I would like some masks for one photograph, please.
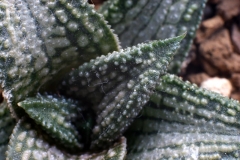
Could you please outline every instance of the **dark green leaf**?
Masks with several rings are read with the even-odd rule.
[[[145,42],[150,40],[163,39],[177,36],[187,31],[188,33],[185,39],[181,43],[182,47],[178,50],[176,55],[174,59],[170,64],[169,71],[176,73],[180,71],[180,67],[183,61],[187,54],[193,38],[195,37],[195,32],[201,19],[202,11],[205,5],[206,0],[109,0],[100,8],[99,12],[103,14],[105,18],[112,26],[115,31],[119,36],[122,46],[125,47],[135,45],[138,43]]]
[[[240,141],[239,137],[240,129],[240,121],[239,117],[240,111],[240,105],[236,100],[231,100],[216,93],[200,88],[195,85],[183,81],[179,78],[173,75],[167,74],[163,76],[156,89],[156,93],[151,98],[152,101],[147,104],[142,112],[132,125],[128,133],[128,139],[132,140],[129,144],[130,153],[128,159],[139,159],[138,156],[142,159],[180,158],[207,159],[238,159],[240,156]]]
[[[82,65],[78,69],[73,71],[63,82],[63,86],[62,90],[70,96],[87,100],[91,102],[97,101],[93,104],[96,105],[95,110],[97,115],[97,124],[93,130],[93,138],[92,147],[98,146],[106,146],[106,143],[111,142],[117,138],[126,130],[129,125],[141,110],[143,105],[148,101],[150,96],[155,88],[156,82],[165,72],[169,63],[170,62],[175,50],[179,48],[179,42],[183,39],[184,35],[162,41],[156,41],[146,44],[141,44],[118,52],[114,52],[106,56],[102,56]]]
[[[18,103],[19,106],[23,108],[34,121],[38,124],[42,126],[42,129],[46,130],[51,136],[52,137],[56,139],[58,143],[60,143],[65,146],[71,148],[76,148],[81,149],[85,146],[79,142],[81,138],[76,130],[76,128],[71,123],[77,116],[81,115],[81,110],[78,110],[81,104],[69,99],[59,98],[57,98],[53,96],[43,96],[39,95],[35,98],[27,98],[27,99],[23,101]]]
[[[10,145],[9,143],[7,154],[7,160],[22,160],[35,159],[56,160],[54,159],[61,160],[74,160],[93,159],[116,160],[123,160],[126,154],[126,139],[123,137],[118,140],[110,149],[103,151],[99,153],[87,153],[80,155],[71,155],[63,151],[58,149],[55,145],[50,145],[45,139],[39,130],[35,129],[33,125],[25,121],[21,120],[20,120],[14,129],[13,133],[11,136]]]
[[[1,48],[0,57],[0,83],[3,90],[3,96],[8,102],[14,117],[21,116],[21,112],[17,106],[16,103],[27,97],[33,96],[41,89],[44,84],[51,84],[61,79],[63,74],[75,67],[97,56],[118,50],[119,48],[117,39],[101,15],[96,12],[85,0],[72,0],[70,4],[65,0],[56,0],[52,1],[40,0],[18,0],[12,1],[6,0],[2,0],[0,6],[1,25],[0,30],[0,44]],[[47,89],[53,86],[49,85]]]

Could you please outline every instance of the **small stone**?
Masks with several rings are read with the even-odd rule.
[[[233,88],[231,83],[228,79],[215,77],[202,82],[201,85],[201,87],[212,91],[223,95],[224,96],[229,97],[231,93],[232,89]]]
[[[229,31],[226,29],[222,29],[222,30],[215,34],[210,38],[202,43],[201,44],[199,49],[202,54],[203,57],[209,61],[214,58],[217,59],[224,57],[229,57],[232,52],[233,52],[233,48],[231,42]]]
[[[224,21],[221,17],[217,15],[212,18],[206,20],[202,22],[202,23],[199,30],[197,32],[196,37],[196,41],[197,43],[201,43],[202,42],[208,38],[216,32],[223,27],[224,23]]]
[[[209,62],[202,60],[201,62],[203,66],[204,70],[208,75],[214,77],[212,76],[217,76],[219,73],[218,68],[215,67]]]
[[[238,0],[222,0],[217,7],[217,11],[225,20],[229,20],[240,13],[240,1]]]
[[[222,30],[215,34],[210,38],[201,43],[199,49],[202,59],[203,66],[206,72],[211,76],[216,76],[217,71],[211,72],[207,70],[210,68],[216,69],[219,73],[226,74],[234,72],[240,72],[240,56],[234,52],[230,37],[229,31],[226,29],[222,29]],[[204,65],[206,64],[207,66]]]
[[[214,29],[215,27],[215,29],[218,28],[222,27],[224,24],[224,20],[218,15],[217,15],[212,18],[206,20],[202,22],[202,26],[205,28],[210,28],[208,29],[213,28]]]

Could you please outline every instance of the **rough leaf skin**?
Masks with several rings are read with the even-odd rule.
[[[97,117],[97,123],[93,130],[92,143],[92,148],[106,146],[107,143],[111,142],[120,136],[127,128],[138,114],[144,104],[146,104],[154,90],[156,85],[156,81],[164,74],[171,59],[179,45],[179,43],[185,35],[183,35],[171,39],[167,39],[163,41],[156,41],[146,44],[140,44],[135,47],[130,48],[104,56],[99,57],[84,64],[72,72],[70,74],[63,82],[63,91],[69,94],[67,96],[79,96],[83,99],[94,99],[105,96],[102,100],[95,104],[99,104],[95,109]]]
[[[0,105],[0,159],[5,159],[5,154],[9,140],[9,138],[16,123],[14,119],[10,116],[10,112],[5,101],[3,101]]]
[[[163,105],[169,108],[165,111],[168,112],[168,119],[173,118],[177,118],[177,112],[187,112],[193,116],[188,119],[180,121],[182,122],[186,122],[194,124],[198,119],[200,120],[211,121],[215,123],[221,124],[227,127],[228,126],[236,127],[240,129],[240,116],[239,118],[240,110],[240,105],[238,101],[229,99],[220,95],[220,94],[212,92],[202,88],[198,88],[197,86],[190,83],[182,81],[181,79],[176,76],[168,74],[164,76],[156,89],[157,91],[156,95],[154,95],[158,97],[155,101],[153,97],[153,101],[156,103],[159,103],[159,106]],[[176,110],[173,113],[171,110],[171,108]]]
[[[239,159],[240,156],[239,151],[240,147],[240,143],[239,134],[236,132],[233,133],[224,131],[224,133],[215,129],[219,127],[215,124],[212,124],[208,122],[203,125],[188,125],[175,122],[168,123],[154,117],[144,115],[144,118],[141,118],[143,124],[140,129],[131,136],[128,137],[128,139],[133,140],[128,146],[130,150],[126,158],[130,160],[140,159],[167,159],[171,158],[176,159],[198,159],[202,160],[229,159]],[[151,129],[155,131],[150,133],[149,134],[148,130]]]
[[[76,129],[71,123],[77,116],[81,115],[80,104],[77,102],[70,99],[66,99],[62,97],[61,98],[52,96],[51,95],[45,96],[38,95],[36,98],[27,98],[27,99],[23,101],[18,103],[19,106],[23,108],[26,112],[37,124],[41,125],[44,130],[53,138],[59,143],[65,146],[66,147],[74,149],[74,148],[79,149],[77,150],[84,148],[83,144],[79,142],[81,138],[79,134],[76,130]]]
[[[103,14],[106,20],[108,21],[119,36],[120,41],[123,47],[127,47],[151,40],[166,39],[164,38],[174,37],[183,33],[187,31],[188,33],[185,39],[181,43],[181,47],[178,51],[174,59],[170,64],[169,71],[173,73],[179,73],[181,65],[187,54],[193,38],[195,37],[195,32],[201,19],[203,9],[205,5],[206,0],[108,0],[98,11]]]
[[[131,159],[138,159],[144,155],[146,155],[145,159],[154,158],[152,159],[163,158],[169,158],[169,153],[175,154],[175,158],[182,158],[195,157],[195,159],[225,159],[223,158],[238,159],[240,156],[240,141],[239,137],[240,127],[240,121],[239,117],[240,111],[240,104],[235,100],[231,100],[216,93],[200,88],[195,85],[183,81],[174,75],[166,74],[161,80],[156,89],[155,95],[151,97],[152,102],[148,103],[144,108],[144,109],[140,118],[136,119],[129,132],[131,135],[128,139],[134,135],[134,140],[130,145],[131,152],[128,158]]]
[[[22,120],[20,120],[14,129],[8,148],[7,155],[7,160],[25,160],[32,159],[39,160],[43,159],[50,160],[56,159],[67,160],[71,159],[72,160],[79,160],[88,159],[95,160],[93,159],[116,160],[123,160],[126,154],[126,138],[122,137],[109,149],[99,153],[88,153],[78,156],[80,155],[71,155],[60,150],[55,146],[54,145],[50,145],[43,137],[43,135],[39,134],[40,132],[35,129],[32,124]]]
[[[117,39],[109,27],[102,16],[94,11],[93,6],[90,6],[86,0],[71,0],[71,3],[65,0],[56,0],[52,1],[40,0],[2,0],[0,4],[0,24],[0,42],[1,46],[0,57],[0,83],[3,90],[3,95],[9,104],[11,111],[15,117],[21,117],[21,112],[16,103],[27,97],[34,96],[46,82],[51,83],[58,80],[73,67],[75,67],[97,56],[118,50],[119,48]]]

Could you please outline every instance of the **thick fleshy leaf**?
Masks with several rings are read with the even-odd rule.
[[[95,101],[95,109],[97,116],[97,123],[93,130],[93,137],[92,147],[102,147],[119,137],[127,128],[135,117],[136,117],[144,104],[148,101],[156,86],[156,81],[159,81],[160,76],[164,74],[170,61],[171,60],[175,50],[179,48],[179,43],[185,35],[162,41],[156,41],[146,44],[142,44],[117,52],[104,56],[99,57],[84,64],[72,72],[70,74],[63,82],[63,86],[62,90],[70,96],[80,97],[86,99],[90,102]],[[100,97],[104,99],[96,99]]]
[[[60,79],[65,72],[97,56],[118,50],[118,41],[112,31],[106,23],[103,17],[99,14],[90,6],[86,0],[72,0],[70,4],[67,0],[56,0],[52,1],[40,0],[2,0],[0,6],[0,14],[1,18],[0,35],[1,35],[0,42],[1,46],[0,57],[0,82],[4,97],[8,102],[14,116],[20,116],[22,112],[18,110],[14,112],[15,109],[21,109],[15,104],[27,97],[34,96],[46,82],[51,83]]]
[[[179,119],[178,122],[190,123],[194,124],[199,122],[196,120],[203,121],[211,121],[215,123],[221,124],[225,126],[229,126],[236,127],[240,129],[240,106],[239,102],[220,95],[220,94],[213,92],[207,90],[202,88],[199,88],[195,85],[188,82],[182,81],[179,77],[172,75],[166,74],[162,79],[157,88],[156,87],[157,92],[154,96],[158,98],[152,98],[154,102],[161,106],[163,105],[166,106],[166,110],[163,112],[167,112],[167,119]],[[178,112],[182,112],[190,115],[189,118],[180,120],[182,118],[178,116]]]
[[[80,114],[81,115],[80,104],[70,99],[61,98],[57,98],[51,95],[45,96],[38,95],[36,98],[27,98],[27,99],[23,101],[18,103],[18,105],[24,109],[28,114],[37,124],[41,125],[44,130],[59,143],[60,143],[66,147],[82,149],[85,145],[79,142],[81,138],[76,130],[76,128],[72,125],[72,121]]]
[[[150,160],[152,155],[153,159],[162,158],[180,158],[211,159],[220,159],[229,158],[236,159],[240,157],[240,141],[239,137],[240,129],[240,121],[239,117],[240,113],[240,103],[234,100],[231,100],[216,93],[200,88],[195,85],[183,81],[176,76],[167,74],[168,75],[163,76],[156,90],[155,95],[151,97],[152,102],[149,102],[144,108],[143,112],[135,121],[129,131],[130,139],[134,140],[130,143],[129,148],[131,151],[128,158],[133,159],[140,159],[137,157],[150,156],[145,158]]]
[[[20,160],[37,159],[54,160],[52,159],[70,160],[68,159],[75,160],[92,159],[92,160],[96,159],[113,160],[123,160],[126,154],[126,139],[123,137],[118,140],[110,149],[103,151],[99,153],[87,153],[80,155],[71,155],[59,149],[55,146],[48,143],[42,134],[40,134],[39,130],[36,130],[31,124],[21,120],[22,121],[19,121],[15,128],[11,137],[10,143],[8,147],[7,156],[7,160]]]
[[[106,20],[108,21],[119,36],[122,46],[125,47],[131,46],[143,42],[151,40],[162,39],[173,37],[181,34],[187,31],[188,33],[185,39],[181,43],[181,48],[177,52],[176,56],[170,65],[169,70],[175,73],[179,71],[182,63],[188,52],[190,46],[195,35],[195,32],[201,19],[202,11],[205,5],[206,0],[124,0],[109,0],[100,8],[99,12],[103,14]]]
[[[0,159],[5,159],[5,154],[7,147],[7,146],[9,142],[9,138],[11,134],[16,123],[14,119],[11,117],[10,112],[5,101],[4,101],[0,103]]]
[[[219,128],[216,124],[212,124],[208,122],[203,125],[189,125],[178,123],[169,122],[165,122],[160,119],[154,119],[154,117],[145,117],[141,120],[144,125],[140,126],[143,127],[130,136],[129,135],[128,139],[132,140],[129,146],[129,152],[126,159],[132,160],[139,159],[137,160],[146,159],[203,159],[211,160],[220,159],[240,159],[240,144],[239,133],[237,132],[226,131],[222,132],[224,130],[216,130]],[[149,132],[149,130],[156,130],[153,132]],[[145,128],[147,132],[145,134]]]

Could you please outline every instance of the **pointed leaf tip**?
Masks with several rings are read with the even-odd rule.
[[[109,23],[118,35],[123,48],[134,45],[150,40],[165,39],[169,37],[174,37],[188,31],[188,33],[184,39],[181,43],[181,47],[176,53],[175,57],[168,67],[168,71],[172,73],[179,73],[181,65],[188,53],[190,46],[195,35],[196,30],[201,19],[206,0],[130,0],[126,1],[114,0],[110,0],[112,1],[107,1],[102,5],[98,11],[103,14],[104,17]]]
[[[48,95],[49,96],[44,96],[38,95],[37,97],[31,98],[27,98],[27,99],[23,101],[18,103],[19,106],[22,107],[31,118],[34,119],[37,124],[41,125],[44,130],[52,137],[57,140],[62,144],[67,147],[72,148],[76,148],[81,149],[83,146],[83,144],[78,142],[81,138],[78,134],[75,128],[71,123],[72,119],[73,119],[78,116],[75,114],[78,112],[77,107],[81,106],[80,105],[79,103],[74,101],[70,99],[58,98],[54,96]]]
[[[182,41],[185,37],[186,37],[187,33],[188,32],[185,32],[181,35],[177,37],[181,38]]]
[[[64,80],[60,89],[61,92],[77,99],[81,98],[91,103],[94,107],[97,116],[96,121],[96,125],[93,130],[92,141],[91,148],[97,148],[106,147],[106,144],[110,143],[120,136],[124,132],[141,110],[143,105],[148,101],[150,96],[153,92],[155,90],[156,84],[160,77],[167,73],[167,67],[176,51],[180,47],[180,42],[184,36],[155,41],[147,43],[139,44],[135,46],[127,48],[118,52],[114,52],[106,56],[97,57],[96,59],[92,59],[89,63],[84,64],[70,73]]]

